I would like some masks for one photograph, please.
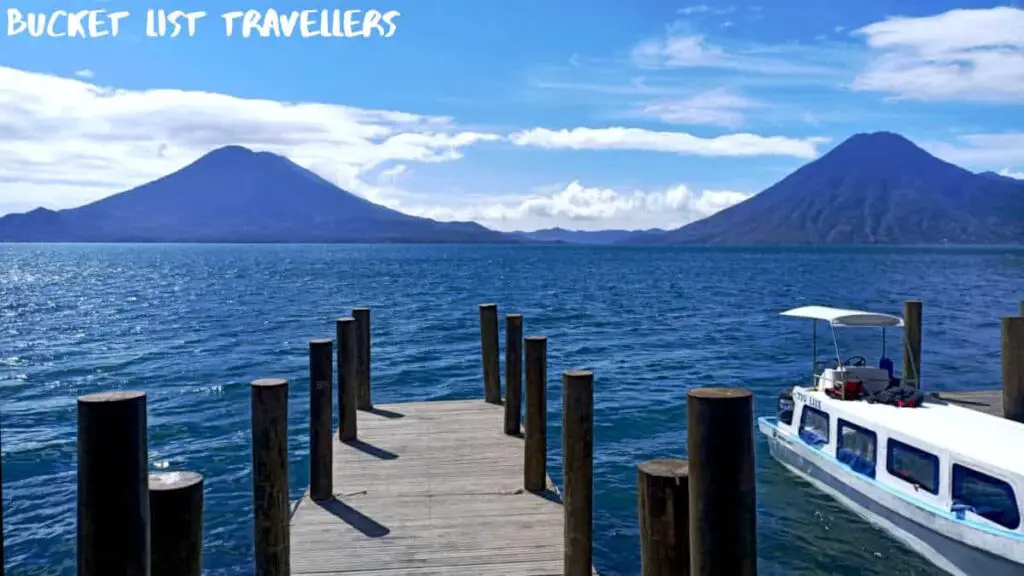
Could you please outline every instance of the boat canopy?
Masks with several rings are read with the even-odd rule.
[[[900,327],[904,325],[901,317],[887,314],[845,309],[841,309],[822,306],[804,306],[785,311],[780,314],[784,316],[807,318],[826,321],[833,327],[870,327],[877,328]]]

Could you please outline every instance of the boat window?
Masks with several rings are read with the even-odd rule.
[[[952,492],[954,503],[969,506],[973,512],[991,521],[1010,529],[1016,529],[1020,524],[1020,516],[1014,491],[1008,483],[988,475],[955,463],[953,469]]]
[[[804,405],[802,411],[800,428],[799,433],[800,438],[809,444],[816,447],[821,447],[829,442],[829,418],[828,414],[820,410]]]
[[[875,477],[877,436],[874,432],[839,418],[838,425],[838,436],[837,459],[846,464],[854,471],[870,477]]]
[[[937,456],[893,439],[888,439],[887,470],[890,474],[907,482],[916,485],[933,494],[938,494],[939,474],[939,460]]]

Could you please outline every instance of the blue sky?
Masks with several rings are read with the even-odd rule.
[[[856,132],[886,130],[902,133],[938,156],[973,170],[993,170],[1024,178],[1024,11],[1011,4],[972,2],[731,2],[691,4],[660,1],[425,0],[376,4],[275,2],[161,2],[8,0],[0,40],[0,214],[43,206],[66,209],[126,189],[181,167],[214,147],[235,143],[284,154],[354,192],[404,211],[444,219],[473,219],[500,229],[676,226],[707,215],[763,189]],[[392,38],[226,38],[222,12],[271,8],[283,12],[316,8],[400,11]],[[130,10],[117,37],[83,39],[8,37],[7,8],[36,13],[58,10]],[[207,12],[193,37],[149,38],[145,35],[146,8]]]

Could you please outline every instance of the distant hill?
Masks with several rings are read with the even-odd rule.
[[[854,135],[817,160],[810,162],[769,188],[740,203],[704,219],[656,236],[630,239],[627,243],[679,244],[684,243],[723,244],[1024,244],[1024,182],[991,173],[976,174],[933,156],[898,134],[880,132]]]
[[[618,243],[630,238],[641,237],[648,235],[660,234],[666,231],[659,229],[654,229],[638,231],[634,230],[614,229],[591,231],[571,230],[557,227],[529,232],[515,232],[511,233],[538,242],[602,245]]]
[[[268,152],[255,152],[239,146],[229,146],[212,151],[179,171],[125,192],[77,208],[57,211],[40,208],[27,213],[0,217],[0,241],[15,242],[327,242],[515,242],[523,240],[488,229],[474,222],[441,222],[407,215],[375,204],[342,189],[285,158]]]
[[[976,174],[979,176],[987,178],[992,180],[1017,184],[1024,184],[1024,180],[1017,179],[990,171],[986,171]]]

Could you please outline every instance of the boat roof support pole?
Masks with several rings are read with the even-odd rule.
[[[817,351],[817,327],[818,323],[817,320],[812,319],[812,375],[811,386],[816,386]]]
[[[834,326],[830,325],[831,329],[832,337],[836,355],[837,360],[840,367],[842,366],[842,360],[838,345],[838,343],[835,328]]]

